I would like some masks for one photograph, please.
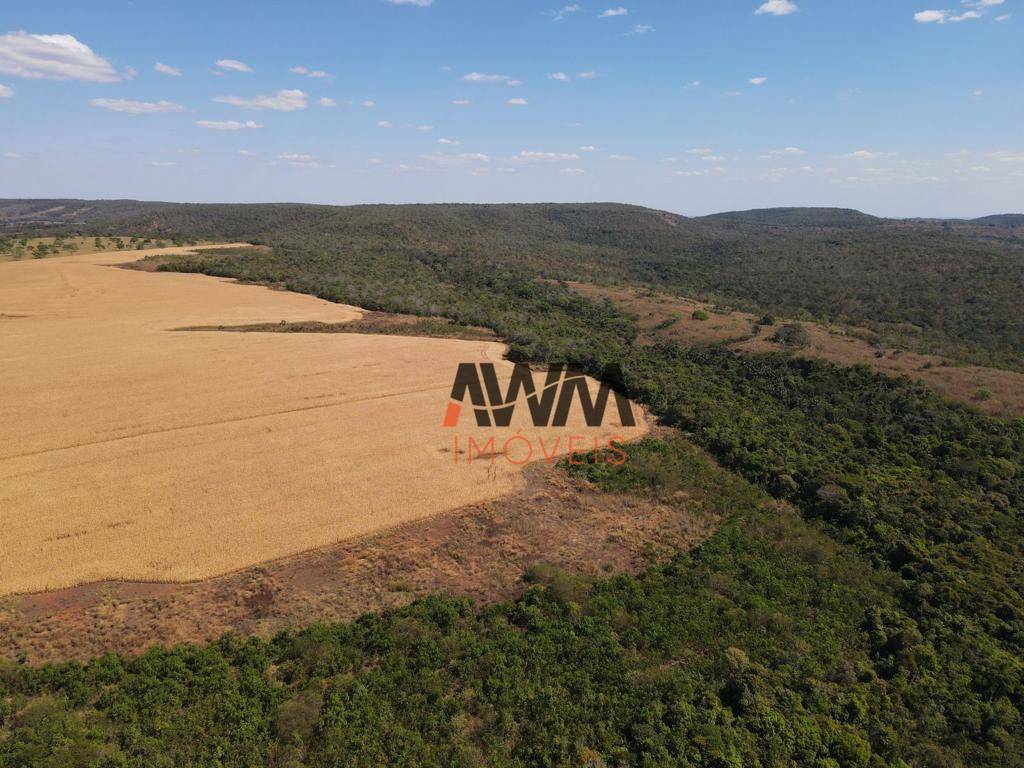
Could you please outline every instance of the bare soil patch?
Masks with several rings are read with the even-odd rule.
[[[862,364],[889,376],[905,376],[920,381],[945,397],[967,403],[991,415],[1009,417],[1024,416],[1024,374],[992,368],[959,364],[938,356],[875,346],[869,340],[873,334],[860,328],[800,321],[810,336],[810,343],[804,348],[790,349],[769,340],[783,320],[777,319],[773,326],[758,326],[759,317],[749,313],[723,310],[706,303],[655,292],[571,282],[574,289],[591,298],[608,298],[626,312],[635,316],[645,340],[670,339],[686,346],[721,345],[750,353],[785,352],[800,356],[823,359],[842,365]]]

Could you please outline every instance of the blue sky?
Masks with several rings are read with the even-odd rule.
[[[0,197],[121,197],[189,201],[417,202],[622,201],[691,214],[774,205],[841,205],[893,216],[969,216],[1024,209],[1024,0],[861,0],[741,0],[619,1],[358,0],[302,1],[91,0],[87,2],[13,1],[0,8]]]

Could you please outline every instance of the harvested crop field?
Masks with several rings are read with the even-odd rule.
[[[89,254],[0,264],[0,563],[0,594],[58,588],[102,579],[188,581],[221,574],[501,496],[522,486],[521,468],[502,460],[455,461],[452,430],[441,426],[454,374],[459,362],[493,362],[506,379],[511,369],[500,343],[391,335],[176,331],[183,327],[357,320],[362,311],[305,296],[198,275],[142,272],[111,267],[155,252]],[[459,435],[473,434],[481,444],[492,434],[499,446],[518,431],[551,444],[568,433],[604,440],[613,435],[635,438],[647,430],[641,414],[636,428],[619,428],[613,407],[602,429],[587,429],[576,407],[565,429],[534,429],[522,407],[509,428],[486,430],[460,425]]]
[[[96,582],[57,591],[13,596],[0,600],[0,658],[24,657],[32,663],[92,658],[107,652],[136,654],[156,645],[212,641],[226,633],[270,636],[283,629],[318,622],[350,621],[366,611],[397,608],[423,596],[440,593],[486,604],[516,597],[534,581],[529,575],[540,566],[587,579],[614,573],[635,572],[696,546],[714,532],[728,508],[713,482],[662,495],[606,492],[542,462],[524,469],[525,486],[515,493],[311,551],[193,583]]]

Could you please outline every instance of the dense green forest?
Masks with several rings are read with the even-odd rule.
[[[408,254],[411,259],[469,257],[485,262],[530,268],[543,277],[648,284],[663,290],[743,309],[799,318],[804,315],[870,327],[889,344],[946,355],[968,362],[1024,370],[1024,316],[1018,309],[1024,289],[1024,235],[1018,216],[1006,215],[968,221],[900,221],[883,219],[848,210],[793,208],[739,212],[694,218],[626,205],[420,205],[416,206],[184,205],[114,201],[0,201],[0,231],[48,225],[51,231],[143,235],[153,237],[245,240],[322,251],[336,249],[358,256],[389,248]]]
[[[537,585],[519,600],[482,610],[441,596],[349,624],[304,628],[267,640],[229,637],[214,645],[154,650],[136,659],[113,657],[35,669],[13,662],[0,667],[0,766],[80,765],[539,766],[1022,766],[1024,689],[1024,420],[1001,421],[946,401],[912,382],[785,356],[744,356],[721,350],[638,345],[634,324],[611,305],[589,302],[559,283],[535,279],[588,273],[642,282],[725,281],[715,270],[760,264],[781,285],[795,273],[779,270],[781,246],[742,256],[748,223],[728,222],[723,235],[709,235],[699,222],[620,206],[449,206],[337,209],[296,206],[178,206],[144,212],[130,230],[168,236],[257,240],[273,247],[177,259],[161,267],[271,283],[370,308],[436,316],[497,331],[517,359],[574,364],[616,385],[677,429],[676,436],[643,441],[625,466],[566,467],[601,487],[671,499],[679,489],[704,488],[729,518],[703,546],[639,575],[597,581],[537,568],[528,575]],[[876,265],[859,301],[862,312],[919,295],[922,314],[938,285],[965,303],[971,290],[987,309],[960,324],[941,314],[930,326],[937,335],[950,322],[949,343],[968,343],[985,322],[1005,329],[1006,350],[1020,352],[1019,321],[1009,317],[1010,286],[1020,279],[1019,245],[1005,234],[999,244],[974,234],[869,229],[868,238],[810,225],[816,245],[786,259],[812,273],[785,291],[810,305],[839,290],[826,265],[858,258]],[[738,252],[719,240],[734,227]],[[900,284],[884,286],[886,276],[906,273]],[[869,245],[897,249],[880,258]],[[807,245],[788,229],[783,239]]]

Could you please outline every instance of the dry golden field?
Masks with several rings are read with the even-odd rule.
[[[520,469],[502,461],[455,465],[451,431],[440,426],[455,370],[459,362],[492,361],[507,375],[503,346],[493,342],[348,334],[182,332],[178,327],[310,321],[330,323],[360,318],[362,311],[305,296],[198,275],[134,271],[112,266],[158,252],[127,251],[3,263],[0,272],[0,594],[58,588],[101,579],[189,581],[220,574],[496,497],[522,486]],[[465,419],[456,432],[503,441],[520,428],[529,437],[572,434],[635,438],[647,430],[640,413],[637,429],[618,428],[613,407],[603,430],[588,430],[575,411],[568,429],[539,431],[528,425],[528,410],[520,407],[510,429],[479,430]]]

